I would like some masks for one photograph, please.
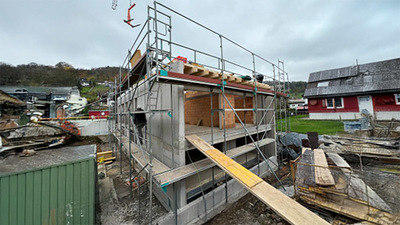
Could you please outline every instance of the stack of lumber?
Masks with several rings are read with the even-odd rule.
[[[400,142],[397,140],[373,140],[369,138],[353,137],[334,137],[334,136],[329,138],[332,140],[327,142],[330,143],[338,144],[341,150],[345,153],[355,154],[359,154],[364,156],[379,157],[400,157]]]
[[[269,90],[271,88],[269,85],[262,83],[244,80],[231,74],[222,73],[217,71],[205,68],[203,66],[196,64],[192,64],[184,63],[183,73],[185,74],[204,77],[221,80],[226,80],[224,81],[250,86]]]
[[[97,161],[98,163],[102,163],[102,162],[106,164],[108,164],[112,162],[112,161],[116,159],[116,157],[113,157],[112,152],[113,151],[106,151],[104,152],[97,152]]]
[[[312,205],[329,210],[360,221],[367,221],[374,224],[393,224],[399,219],[392,215],[390,207],[367,185],[355,174],[351,172],[351,168],[344,159],[335,153],[328,153],[327,155],[320,149],[303,149],[303,154],[293,162],[296,166],[295,176],[294,178],[296,197],[306,203]]]

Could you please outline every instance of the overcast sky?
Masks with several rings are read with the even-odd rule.
[[[292,81],[307,80],[309,73],[327,69],[354,65],[357,59],[359,64],[400,57],[400,0],[323,0],[315,1],[309,0],[291,1],[287,0],[271,1],[240,1],[206,0],[196,1],[160,0],[160,2],[211,28],[274,63],[279,59],[285,61],[285,68]],[[127,15],[130,0],[119,0],[116,10],[111,9],[112,0],[72,0],[68,1],[50,0],[0,0],[0,61],[14,65],[35,62],[39,64],[54,65],[58,62],[63,61],[70,63],[76,68],[86,68],[121,65],[140,28],[131,28],[123,22]],[[173,38],[189,44],[189,40],[200,43],[204,50],[219,53],[218,39],[209,38],[188,28],[184,22],[173,20]],[[153,1],[131,1],[137,4],[132,11],[134,23],[143,23],[147,16],[146,7]],[[241,61],[247,62],[249,58],[245,53],[237,52],[226,44],[225,51],[232,56],[235,62]]]

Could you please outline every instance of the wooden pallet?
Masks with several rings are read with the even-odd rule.
[[[113,157],[112,152],[113,151],[107,151],[103,152],[98,152],[96,155],[98,164],[99,162],[103,162],[107,163],[112,161],[116,159],[116,157]]]

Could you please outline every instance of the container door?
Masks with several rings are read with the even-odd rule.
[[[372,97],[370,96],[359,96],[358,99],[359,109],[361,113],[363,109],[369,110],[368,111],[372,116],[373,114],[373,110]]]

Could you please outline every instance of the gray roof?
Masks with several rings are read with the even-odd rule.
[[[74,88],[70,87],[42,87],[24,86],[0,86],[0,90],[9,93],[15,92],[15,90],[20,89],[26,89],[28,92],[33,93],[48,93],[52,92],[54,94],[63,94],[68,95],[71,91]]]
[[[310,74],[307,87],[304,96],[308,98],[311,97],[340,96],[354,95],[372,93],[392,93],[400,91],[400,58],[388,60],[340,68],[316,72]],[[321,83],[326,83],[329,85],[322,87],[317,87]]]
[[[43,168],[66,163],[70,163],[82,160],[91,158],[95,158],[96,149],[94,145],[84,145],[82,146],[68,146],[57,148],[51,148],[43,150],[38,151],[33,155],[29,157],[21,157],[17,155],[11,155],[3,159],[0,159],[0,176],[6,174],[30,170],[39,168]]]

